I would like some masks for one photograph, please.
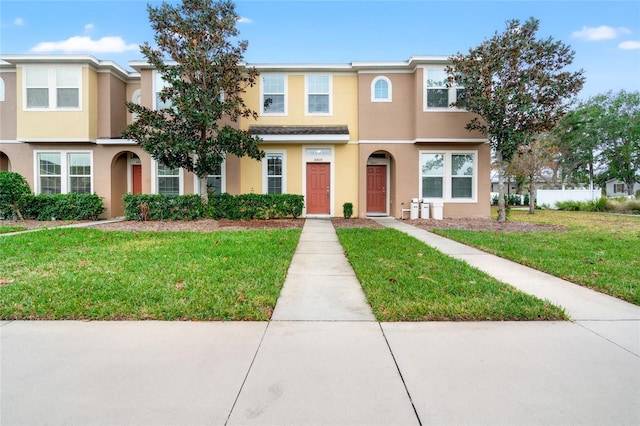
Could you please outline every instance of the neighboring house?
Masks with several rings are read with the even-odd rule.
[[[400,217],[414,197],[444,205],[444,217],[490,217],[490,149],[483,135],[464,130],[472,114],[449,106],[464,88],[446,86],[446,57],[414,57],[405,62],[357,62],[339,65],[296,65],[258,64],[259,82],[246,93],[246,103],[260,114],[258,120],[244,119],[237,125],[263,139],[264,161],[229,156],[208,179],[213,191],[233,193],[293,193],[305,196],[305,215],[340,216],[344,202],[352,202],[356,216],[388,215]],[[131,62],[132,73],[109,61],[101,61],[89,55],[3,55],[0,64],[0,170],[13,170],[25,176],[35,193],[92,192],[104,197],[107,217],[123,215],[122,195],[128,192],[183,194],[198,192],[197,178],[187,171],[170,169],[160,165],[133,142],[120,137],[121,130],[135,119],[124,108],[125,99],[155,108],[163,82],[145,62]],[[265,110],[265,98],[271,101]]]
[[[615,179],[611,179],[606,182],[605,192],[607,197],[624,197],[628,196],[627,185],[619,180]],[[632,195],[634,195],[640,192],[640,183],[635,183],[633,188]]]

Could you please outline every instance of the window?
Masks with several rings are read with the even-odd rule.
[[[0,102],[4,101],[5,99],[5,85],[4,81],[0,76]]]
[[[433,198],[451,201],[475,201],[477,192],[476,165],[476,152],[428,152],[422,151],[420,157],[421,165],[421,194],[423,198]]]
[[[180,195],[180,170],[171,168],[170,168],[159,163],[157,165],[157,194],[176,195]]]
[[[286,114],[286,77],[283,75],[262,75],[262,107],[263,114]]]
[[[371,86],[371,102],[390,102],[392,99],[392,88],[390,80],[387,77],[381,76],[373,79]]]
[[[64,110],[80,108],[80,96],[81,68],[77,67],[33,67],[31,68],[25,68],[24,74],[25,80],[25,109],[60,109]]]
[[[171,100],[163,101],[160,95],[162,90],[166,87],[168,87],[168,83],[164,80],[159,72],[154,71],[154,95],[155,93],[154,100],[155,104],[154,107],[156,110],[165,109],[171,108]]]
[[[448,76],[444,68],[426,68],[424,71],[425,92],[424,97],[424,110],[441,109],[451,109],[451,104],[455,103],[457,99],[461,99],[464,92],[464,88],[459,86],[449,84],[448,80]],[[464,104],[457,108],[464,108]]]
[[[220,194],[225,191],[223,183],[223,163],[219,163],[215,165],[213,172],[208,175],[207,182],[207,188],[210,193],[216,194]]]
[[[141,91],[140,89],[136,89],[133,93],[131,98],[131,102],[135,104],[140,105],[141,103]],[[132,113],[132,120],[133,122],[137,121],[138,117],[137,113]]]
[[[281,194],[286,193],[286,180],[285,176],[286,164],[286,157],[285,152],[271,152],[267,151],[265,158],[262,163],[263,165],[263,193],[270,194]]]
[[[69,192],[81,194],[91,194],[91,157],[89,153],[68,153],[69,175]]]
[[[36,192],[40,194],[53,194],[70,193],[89,194],[93,192],[92,184],[93,180],[92,171],[92,156],[91,152],[74,152],[63,151],[59,152],[36,152]]]
[[[322,114],[326,115],[331,114],[331,80],[329,75],[308,75],[306,81],[306,110],[308,114]]]
[[[444,169],[444,154],[436,154],[426,153],[422,155],[422,198],[443,198]]]
[[[613,189],[614,193],[624,193],[626,192],[625,185],[624,183],[616,183],[613,185],[614,191]]]

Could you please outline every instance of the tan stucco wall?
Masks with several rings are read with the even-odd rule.
[[[115,138],[119,137],[126,124],[127,112],[123,102],[126,98],[126,84],[121,80],[109,73],[98,73],[97,77],[98,83],[98,117],[97,119],[98,127],[98,138]]]
[[[5,92],[5,100],[0,102],[0,140],[15,140],[16,138],[17,113],[16,72],[2,72],[0,75],[4,82]],[[0,151],[1,147],[2,142],[0,142]]]
[[[357,166],[359,149],[358,144],[335,145],[335,184],[333,185],[335,192],[335,197],[334,216],[343,216],[343,204],[349,202],[353,204],[353,212],[354,216],[358,216],[360,203],[358,195],[358,190],[359,178]]]

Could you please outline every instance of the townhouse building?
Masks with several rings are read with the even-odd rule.
[[[229,155],[208,180],[214,192],[243,193],[293,193],[304,195],[306,216],[341,216],[344,202],[352,202],[356,216],[400,216],[414,198],[443,206],[444,217],[490,217],[490,148],[482,134],[468,132],[464,126],[473,117],[462,108],[449,107],[465,88],[446,86],[446,57],[414,57],[404,62],[353,62],[349,64],[254,64],[260,73],[258,84],[247,90],[245,102],[260,115],[258,120],[243,119],[236,125],[261,138],[266,157],[261,161]],[[0,65],[0,170],[11,170],[24,175],[35,193],[92,192],[104,197],[107,218],[123,215],[122,195],[128,192],[181,194],[198,193],[197,177],[184,170],[167,168],[156,162],[132,141],[121,139],[122,128],[136,119],[124,107],[125,99],[155,108],[162,102],[157,95],[164,83],[146,62],[130,61],[131,72],[110,61],[102,61],[87,55],[2,55]]]

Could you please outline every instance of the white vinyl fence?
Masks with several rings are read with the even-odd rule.
[[[537,190],[536,193],[537,205],[540,206],[546,205],[555,210],[557,202],[566,201],[576,201],[585,202],[599,199],[601,195],[601,189],[595,189],[591,190],[587,189],[581,189],[579,190]]]

